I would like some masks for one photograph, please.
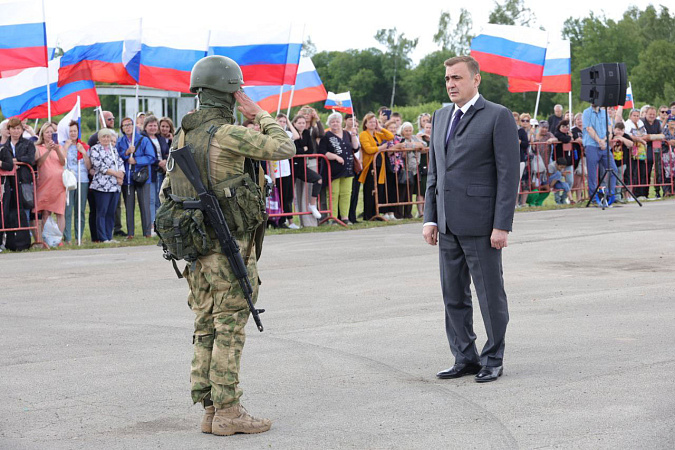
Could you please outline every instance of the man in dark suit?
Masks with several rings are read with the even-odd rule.
[[[487,101],[477,92],[481,79],[478,62],[469,56],[458,56],[445,61],[446,74],[445,79],[448,95],[454,104],[436,111],[432,119],[432,136],[430,147],[423,233],[425,241],[432,246],[439,243],[441,284],[445,307],[446,334],[456,362],[452,367],[437,374],[438,378],[456,378],[473,373],[477,382],[495,381],[501,375],[505,334],[508,321],[507,299],[503,284],[501,249],[506,247],[508,234],[511,230],[519,183],[519,144],[517,130],[511,112],[505,107]],[[476,350],[470,284],[472,279],[475,286],[488,339],[480,355]]]

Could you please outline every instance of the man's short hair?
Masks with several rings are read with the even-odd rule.
[[[472,76],[479,74],[480,70],[479,64],[473,57],[466,55],[462,56],[458,56],[447,59],[444,63],[444,67],[450,67],[455,65],[459,63],[466,63],[469,70]]]
[[[625,126],[623,122],[617,122],[614,126],[614,128],[622,130],[625,130]]]
[[[392,118],[397,117],[402,118],[402,115],[398,112],[392,112],[391,117]]]
[[[670,106],[671,109],[674,105],[675,107],[675,101],[674,101],[672,102],[671,102],[669,106]]]
[[[648,106],[645,111],[645,112],[649,112],[650,110],[654,110],[656,113],[656,107],[652,106]]]
[[[562,157],[560,157],[556,159],[556,165],[560,165],[567,166],[567,162],[566,158]]]

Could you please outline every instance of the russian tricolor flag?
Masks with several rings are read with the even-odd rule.
[[[29,68],[14,76],[0,79],[0,107],[5,117],[34,118],[48,118],[48,94],[47,85],[49,81],[51,96],[51,114],[54,116],[65,113],[71,110],[79,95],[82,107],[100,106],[100,102],[93,82],[88,80],[79,81],[65,84],[60,87],[57,86],[58,75],[60,64],[60,57],[49,61],[49,69],[42,67]]]
[[[624,109],[630,109],[634,108],[634,104],[632,91],[632,87],[629,81],[628,86],[626,92],[626,98],[625,102],[623,106]]]
[[[487,72],[505,76],[540,82],[543,74],[548,38],[547,32],[526,27],[506,25],[486,24],[480,34],[471,41],[471,55],[479,62],[481,70]]]
[[[237,33],[225,31],[211,31],[208,51],[208,55],[220,55],[228,57],[237,62],[242,70],[244,83],[249,86],[271,85],[269,86],[294,85],[299,63],[302,44],[302,38],[297,32],[297,27],[291,27],[275,31],[271,31],[268,27],[258,27],[256,33]]]
[[[59,71],[59,83],[86,80],[119,84],[137,84],[140,76],[141,24],[141,19],[87,25],[76,31],[65,33],[59,36],[60,47],[64,50]]]
[[[27,0],[19,2],[3,3],[0,15],[0,72],[33,67],[47,67],[47,55],[46,30],[42,0]]]
[[[315,67],[309,57],[302,57],[299,62],[295,87],[286,84],[281,90],[281,86],[244,86],[244,90],[247,95],[263,109],[271,113],[275,113],[279,107],[279,99],[280,91],[282,91],[281,108],[287,108],[325,100],[327,97],[327,93]]]
[[[333,110],[350,114],[353,114],[353,108],[351,99],[350,92],[336,94],[332,92],[328,92],[324,108],[329,109]]]
[[[549,43],[547,48],[543,74],[541,83],[512,77],[509,77],[509,86],[508,90],[511,92],[523,92],[538,91],[539,84],[541,84],[541,91],[557,93],[567,92],[571,92],[571,60],[570,41],[566,40],[558,40]]]
[[[165,28],[158,29],[143,29],[140,65],[140,77],[139,84],[143,86],[174,91],[189,93],[190,75],[193,67],[197,61],[206,56],[209,38],[209,32],[196,30],[186,33],[184,29]]]

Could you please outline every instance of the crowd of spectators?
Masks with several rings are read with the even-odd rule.
[[[521,154],[521,193],[516,207],[539,206],[553,192],[557,204],[574,203],[595,194],[594,204],[610,206],[616,201],[629,202],[635,201],[626,188],[616,189],[617,180],[613,175],[600,179],[608,168],[614,171],[639,199],[655,200],[664,195],[672,195],[673,151],[675,141],[668,130],[675,130],[675,101],[669,106],[654,107],[648,105],[642,108],[629,111],[628,119],[624,121],[622,107],[602,109],[591,106],[582,113],[572,114],[568,111],[564,115],[562,105],[556,105],[553,114],[545,121],[536,121],[526,113],[517,116],[517,122]],[[601,181],[601,185],[596,194],[596,189]],[[610,152],[607,158],[608,145]]]
[[[83,235],[88,204],[90,239],[94,242],[114,243],[116,238],[135,239],[135,208],[138,203],[141,220],[141,233],[146,238],[152,237],[155,210],[159,207],[159,191],[166,172],[166,162],[175,130],[172,120],[139,113],[136,118],[124,117],[118,130],[114,130],[115,116],[105,110],[101,116],[102,128],[83,143],[78,122],[70,122],[67,140],[58,143],[57,124],[45,122],[37,133],[25,122],[14,118],[0,122],[0,169],[10,172],[18,162],[25,164],[17,168],[16,176],[2,176],[3,228],[36,226],[39,234],[51,216],[63,239],[58,245],[70,245]],[[360,123],[354,116],[333,112],[323,124],[316,110],[306,105],[291,120],[282,113],[275,118],[295,143],[297,155],[291,160],[263,162],[263,168],[273,187],[277,206],[271,208],[270,226],[295,229],[301,226],[314,226],[331,216],[347,226],[363,219],[397,220],[422,216],[431,132],[431,114],[423,113],[417,117],[415,125],[387,107],[365,114]],[[625,189],[616,189],[614,177],[598,180],[608,166],[641,199],[671,195],[675,158],[675,105],[630,110],[624,122],[622,108],[601,109],[590,107],[582,113],[572,114],[558,104],[547,120],[538,121],[526,113],[514,113],[520,144],[521,192],[516,207],[539,206],[552,193],[557,204],[574,203],[589,197],[603,181],[594,202],[635,201]],[[4,233],[1,248],[21,249],[31,245],[28,230]],[[72,171],[78,181],[78,189],[67,191],[63,179],[64,170]],[[122,228],[120,204],[124,201],[126,232]],[[361,193],[363,208],[362,216],[356,216]],[[37,204],[29,201],[35,189]],[[247,121],[244,126],[256,128],[255,122]],[[35,184],[30,170],[27,164],[35,170]],[[293,220],[300,212],[300,225]]]
[[[101,115],[102,128],[91,136],[86,144],[80,137],[79,123],[73,120],[68,126],[66,139],[59,140],[58,125],[52,122],[43,123],[37,135],[27,123],[14,118],[0,122],[0,162],[2,171],[11,172],[16,166],[16,175],[3,175],[0,180],[2,203],[2,229],[35,227],[32,232],[44,237],[42,229],[50,225],[50,216],[55,218],[49,232],[60,235],[54,245],[71,245],[83,236],[88,205],[91,242],[117,243],[113,236],[129,239],[135,238],[135,205],[137,199],[140,211],[143,237],[149,238],[154,235],[152,227],[155,211],[159,206],[159,188],[164,177],[166,161],[174,132],[173,121],[167,117],[159,119],[151,114],[139,114],[135,120],[127,117],[121,120],[119,130],[114,130],[115,118],[108,110]],[[0,236],[0,249],[24,250],[31,245],[31,233],[27,229],[9,231]],[[127,232],[122,230],[120,214],[120,195],[125,203]],[[77,181],[73,190],[67,190],[64,171],[70,171]]]

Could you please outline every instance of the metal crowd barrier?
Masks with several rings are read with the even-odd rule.
[[[326,167],[328,184],[325,187],[327,199],[327,209],[321,209],[321,193],[317,198],[317,209],[324,217],[318,221],[319,226],[331,219],[343,226],[347,227],[346,224],[332,214],[333,203],[332,192],[331,170],[329,162],[325,155],[319,154],[313,154],[309,155],[296,155],[289,161],[291,168],[291,178],[292,187],[291,192],[296,193],[296,177],[294,161],[301,160],[304,173],[304,178],[307,179],[307,171],[313,169],[308,169],[308,163],[315,160],[317,168],[316,172],[321,176],[321,162]],[[297,207],[294,211],[269,214],[269,218],[277,218],[299,216],[312,215],[311,211],[307,210],[301,211],[301,202],[297,201]],[[279,195],[280,208],[283,208],[284,201],[283,192],[283,187],[284,177],[277,179]],[[309,189],[305,189],[304,204],[309,204]],[[294,194],[294,200],[299,200],[297,199]]]
[[[27,231],[34,230],[35,241],[30,246],[40,245],[44,248],[50,248],[43,242],[38,229],[37,202],[37,182],[35,172],[31,165],[21,162],[16,162],[12,171],[4,171],[0,170],[0,177],[2,177],[2,193],[0,196],[0,233],[26,230]],[[31,226],[30,221],[26,224],[22,213],[18,178],[17,173],[18,166],[25,166],[30,170],[33,187],[33,201],[35,206],[31,211],[35,225]],[[10,205],[4,205],[6,196],[8,201],[11,206],[11,198],[5,195],[4,189],[8,182],[6,178],[10,178],[9,183],[13,183],[14,200],[15,200],[18,223],[18,227],[13,227],[6,223],[5,210]]]
[[[407,206],[411,212],[413,205],[423,206],[424,201],[419,199],[421,194],[422,198],[426,190],[426,185],[422,185],[421,178],[427,174],[420,174],[420,159],[422,154],[428,155],[428,148],[422,149],[389,149],[376,152],[370,168],[373,174],[374,184],[373,194],[375,202],[375,215],[369,220],[386,220],[380,213],[381,209],[390,208],[394,214],[402,215],[404,219]],[[399,167],[391,167],[391,158],[400,158],[403,164]],[[415,167],[409,167],[410,153],[415,153],[416,161]],[[378,171],[385,170],[385,183],[380,185]],[[384,160],[379,170],[375,161],[382,158],[388,158],[390,163]],[[406,174],[411,172],[414,176],[400,176],[400,172],[404,170]],[[415,201],[411,198],[416,195]],[[404,178],[405,182],[401,182]]]
[[[673,167],[675,163],[673,156],[673,148],[668,144],[661,141],[652,141],[653,161],[635,159],[634,148],[630,149],[632,156],[626,160],[622,152],[621,159],[615,159],[619,176],[623,177],[624,183],[638,196],[648,196],[650,187],[654,186],[657,191],[662,190],[664,195],[672,195],[675,191],[675,179],[673,175]],[[539,142],[531,144],[530,151],[521,180],[521,187],[520,194],[525,195],[541,192],[538,187],[545,183],[549,174],[548,167],[555,150],[556,143]],[[563,152],[571,152],[573,161],[574,181],[569,194],[574,193],[577,202],[588,200],[586,157],[583,145],[568,143],[562,145]],[[603,175],[598,166],[598,177]],[[612,150],[610,146],[610,157],[614,158]],[[616,140],[612,140],[609,145],[613,146]],[[557,189],[550,189],[551,194]]]

